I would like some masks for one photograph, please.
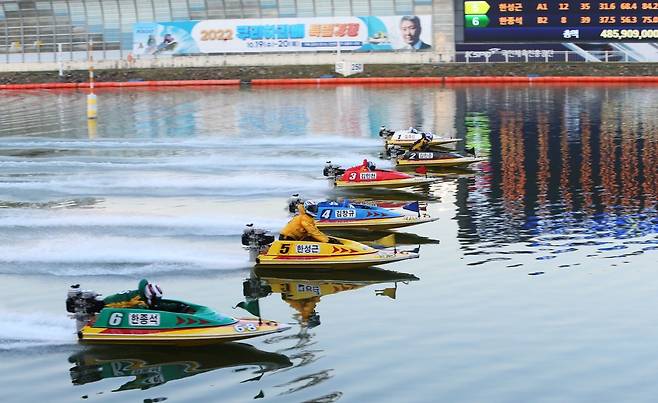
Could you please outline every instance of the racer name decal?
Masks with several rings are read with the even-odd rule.
[[[421,159],[433,159],[433,153],[429,152],[419,152],[418,154],[418,158]]]
[[[336,219],[343,218],[356,218],[356,211],[353,209],[342,209],[338,210],[335,210],[334,214]]]
[[[376,172],[364,172],[360,173],[360,179],[363,180],[374,180],[378,177],[377,176]]]
[[[320,249],[319,245],[310,245],[298,244],[300,245],[296,245],[296,253],[299,254],[318,254],[320,253]]]
[[[129,324],[132,326],[160,326],[160,313],[129,313]]]
[[[319,286],[315,285],[299,283],[297,285],[297,292],[307,292],[319,296],[321,295]]]
[[[408,133],[403,133],[399,135],[397,139],[400,140],[414,140],[418,138],[419,138],[419,136],[415,134],[410,133],[406,132]]]

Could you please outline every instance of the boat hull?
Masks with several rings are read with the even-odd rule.
[[[370,181],[354,182],[338,180],[335,181],[335,186],[341,188],[398,188],[418,186],[427,185],[436,182],[438,178],[412,177],[412,178]]]
[[[333,220],[322,220],[315,222],[318,228],[326,230],[382,230],[399,228],[431,222],[438,220],[435,218],[431,218],[428,216],[423,216],[419,217],[406,215],[406,216],[377,219]]]
[[[173,328],[159,329],[145,329],[84,326],[78,333],[79,341],[85,344],[119,344],[142,345],[198,345],[219,343],[246,339],[284,331],[290,327],[273,321],[265,320],[259,323],[259,319],[239,319],[236,323],[229,325],[201,327],[178,329]]]
[[[311,259],[301,257],[285,258],[278,256],[272,256],[260,255],[257,260],[255,267],[265,269],[299,269],[303,270],[308,269],[345,270],[361,269],[410,259],[417,258],[418,254],[410,252],[400,252],[388,254],[372,253],[356,256],[341,256]]]
[[[434,138],[428,145],[431,147],[441,147],[461,141],[461,139],[457,138]],[[397,146],[407,148],[412,146],[418,139],[410,140],[406,140],[390,139],[385,141],[386,146]]]
[[[461,158],[454,158],[432,159],[421,159],[417,160],[399,159],[396,161],[397,165],[402,166],[417,166],[436,167],[457,168],[462,167],[466,167],[472,164],[484,161],[486,160],[484,158],[468,157],[463,157]]]

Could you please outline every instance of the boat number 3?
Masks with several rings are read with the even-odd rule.
[[[257,330],[257,326],[255,324],[251,323],[248,323],[244,324],[236,324],[234,327],[235,331],[239,333],[242,333],[246,331],[255,331]]]
[[[353,172],[349,174],[348,180],[352,181],[356,180],[357,174],[356,172]]]
[[[281,245],[279,253],[283,254],[287,254],[290,250],[290,244],[286,243],[285,243]]]
[[[111,314],[109,320],[108,319],[108,324],[112,326],[116,326],[120,325],[123,318],[123,313],[115,312]]]

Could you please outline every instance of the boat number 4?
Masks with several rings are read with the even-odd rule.
[[[234,326],[235,331],[239,333],[242,333],[246,331],[254,331],[258,330],[256,325],[253,323],[249,323],[243,324],[239,323]]]

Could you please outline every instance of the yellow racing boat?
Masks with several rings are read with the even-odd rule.
[[[382,126],[380,130],[379,135],[385,139],[385,147],[396,146],[406,148],[410,147],[423,136],[423,132],[414,129],[400,130],[394,131]],[[428,144],[428,146],[439,147],[444,147],[450,144],[457,143],[463,139],[442,137],[432,135],[432,139]]]
[[[330,238],[330,242],[279,240],[274,240],[273,236],[266,233],[265,231],[248,226],[242,236],[242,243],[249,251],[256,268],[315,269],[359,269],[391,263],[414,258],[418,258],[418,253],[414,251],[380,250],[374,248],[355,241],[339,238]]]
[[[431,151],[408,151],[395,160],[398,166],[422,166],[430,168],[463,168],[475,163],[484,161],[487,159],[473,156],[466,156],[453,152]]]

